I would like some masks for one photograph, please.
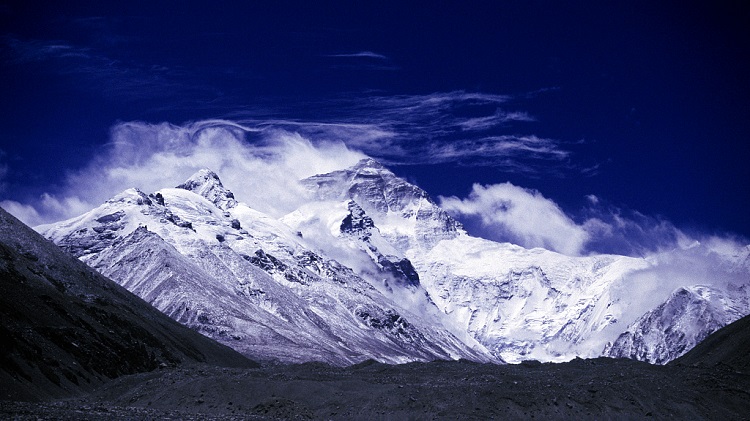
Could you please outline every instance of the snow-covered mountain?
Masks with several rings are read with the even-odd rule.
[[[432,320],[412,312],[389,299],[347,266],[316,252],[290,227],[235,200],[233,194],[223,187],[217,175],[207,170],[201,170],[177,188],[167,188],[150,195],[135,189],[129,189],[84,215],[58,224],[36,228],[60,246],[146,300],[171,317],[254,358],[279,360],[287,362],[322,361],[338,364],[349,364],[372,358],[387,362],[465,358],[483,361],[493,360],[478,342],[469,347]],[[396,260],[382,269],[390,276],[402,275],[407,285],[415,275],[407,261]],[[345,225],[346,215],[338,222]]]
[[[61,223],[36,228],[45,236],[148,301],[168,315],[252,357],[293,361],[321,360],[343,365],[369,358],[390,362],[452,358],[516,362],[526,359],[557,361],[602,355],[623,356],[661,363],[679,356],[712,331],[750,312],[747,257],[734,268],[745,282],[709,291],[685,282],[671,297],[654,295],[639,275],[653,269],[658,261],[611,255],[572,257],[542,249],[529,249],[472,237],[423,190],[399,178],[374,160],[366,159],[348,169],[317,175],[301,181],[311,194],[308,202],[279,220],[250,208],[224,187],[216,174],[203,169],[175,189],[167,188],[149,195],[131,188],[88,213]],[[681,299],[682,291],[691,291],[698,299]]]
[[[435,203],[424,190],[401,179],[373,159],[365,159],[348,169],[315,176],[303,180],[303,184],[311,190],[320,201],[334,201],[351,200],[358,204],[373,220],[383,237],[394,247],[402,253],[414,249],[429,249],[442,240],[454,238],[465,233],[460,224],[439,207]]]
[[[748,303],[747,285],[740,287],[732,287],[728,293],[706,286],[695,286],[680,288],[671,295],[666,301],[637,319],[632,325],[604,350],[604,354],[611,357],[621,357],[641,360],[664,364],[684,354],[712,333],[724,326],[741,318],[747,313]]]
[[[424,191],[400,178],[373,160],[363,160],[352,168],[309,178],[302,182],[322,201],[351,200],[366,211],[383,238],[397,249],[397,253],[410,261],[419,275],[421,285],[447,319],[447,323],[457,335],[467,334],[481,343],[497,356],[509,362],[532,358],[547,361],[568,360],[577,356],[590,357],[602,355],[605,346],[609,356],[617,346],[610,345],[625,331],[634,330],[640,319],[632,311],[655,299],[669,301],[670,297],[654,297],[650,289],[638,275],[659,264],[646,259],[609,255],[572,257],[541,249],[530,250],[510,244],[502,244],[469,236],[454,219],[437,206]],[[750,312],[747,284],[750,280],[746,251],[732,259],[735,271],[743,272],[744,285],[729,285],[733,299],[713,307],[722,312],[721,322],[707,327],[701,317],[673,319],[672,329],[676,334],[662,342],[671,353],[669,358],[659,358],[648,350],[656,345],[648,341],[639,342],[634,353],[621,355],[649,361],[663,363],[680,355],[712,331]],[[653,325],[644,329],[657,333],[663,326]],[[655,301],[651,308],[658,306],[661,301]]]

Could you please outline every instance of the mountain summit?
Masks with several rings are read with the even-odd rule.
[[[191,191],[206,198],[220,208],[226,210],[238,205],[233,193],[224,187],[217,174],[209,169],[204,168],[195,173],[183,183],[177,186],[177,188]]]
[[[454,238],[464,231],[462,226],[435,203],[424,190],[400,178],[373,159],[367,157],[348,169],[310,177],[301,181],[305,186],[314,193],[318,200],[327,201],[353,200],[374,220],[382,235],[394,246],[402,252],[412,248],[429,249],[442,240]]]

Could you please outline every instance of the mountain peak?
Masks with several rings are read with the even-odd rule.
[[[366,158],[361,160],[353,166],[347,170],[357,174],[372,175],[382,175],[386,174],[395,176],[389,169],[384,166],[379,162],[371,158]]]
[[[430,248],[443,239],[452,239],[462,232],[462,226],[437,205],[425,191],[401,178],[372,158],[365,158],[347,169],[314,176],[301,180],[303,184],[321,200],[352,200],[370,217],[383,235],[399,250],[404,252],[411,247]]]
[[[177,186],[177,188],[188,190],[200,195],[204,197],[223,209],[228,209],[236,206],[237,202],[234,197],[233,193],[224,187],[217,174],[208,168],[203,168],[195,173],[183,183]]]
[[[374,159],[369,157],[361,160],[352,168],[370,168],[377,169],[381,170],[386,169],[383,165]]]

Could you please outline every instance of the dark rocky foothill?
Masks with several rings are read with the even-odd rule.
[[[0,209],[0,343],[0,399],[35,400],[66,397],[89,391],[112,379],[125,375],[188,364],[210,363],[225,366],[251,367],[255,364],[234,351],[180,325],[112,281],[104,277]]]
[[[460,361],[390,365],[369,361],[343,369],[317,363],[270,366],[253,369],[233,369],[213,367],[163,369],[119,378],[104,385],[83,398],[34,404],[14,402],[0,402],[0,414],[21,419],[51,418],[62,419],[251,419],[600,419],[748,419],[750,379],[747,372],[725,367],[658,366],[632,360],[600,358],[557,364],[492,365]]]

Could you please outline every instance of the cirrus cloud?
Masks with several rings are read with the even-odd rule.
[[[389,58],[384,55],[370,51],[362,51],[354,53],[349,53],[333,54],[327,55],[327,57],[350,58],[370,58],[383,60],[387,60]]]
[[[398,95],[358,94],[315,102],[281,106],[280,112],[285,115],[296,115],[299,108],[316,109],[319,116],[331,116],[315,120],[274,118],[252,111],[234,113],[233,117],[249,125],[274,126],[297,132],[304,136],[319,139],[337,139],[387,165],[426,165],[452,163],[468,166],[482,166],[531,175],[549,174],[576,168],[570,161],[571,154],[564,141],[535,135],[522,125],[537,121],[526,111],[513,109],[514,96],[478,92],[452,91],[413,95]]]

